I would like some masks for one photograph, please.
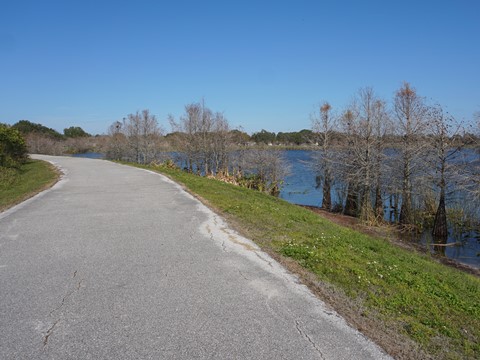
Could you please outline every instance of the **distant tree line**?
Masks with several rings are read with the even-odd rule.
[[[259,132],[253,133],[251,137],[251,141],[257,144],[278,145],[283,145],[287,146],[292,145],[296,145],[311,144],[315,143],[317,139],[314,133],[309,129],[304,129],[300,131],[296,132],[282,132],[274,133],[263,129]]]
[[[62,134],[53,129],[40,124],[31,122],[27,120],[20,120],[11,127],[18,130],[25,139],[29,153],[34,153],[56,155],[80,153],[92,150],[102,145],[103,141],[100,137],[94,137],[84,131],[81,127],[73,126],[64,129]]]

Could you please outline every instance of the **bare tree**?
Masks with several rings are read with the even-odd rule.
[[[479,208],[480,206],[480,111],[477,111],[474,115],[474,123],[466,139],[471,147],[473,149],[468,149],[469,151],[465,153],[465,170],[463,178],[460,184],[462,190],[468,194],[472,200],[474,207]]]
[[[441,106],[437,105],[430,108],[429,115],[429,124],[431,139],[431,161],[434,172],[434,184],[439,190],[439,200],[437,209],[435,215],[432,232],[433,237],[439,239],[446,239],[448,236],[448,229],[446,207],[446,194],[448,183],[452,181],[452,176],[459,174],[459,164],[454,161],[462,147],[457,140],[454,144],[455,137],[459,134],[460,125],[454,125],[454,120],[450,115],[446,114]]]
[[[193,103],[185,106],[185,113],[178,122],[172,116],[168,117],[175,134],[175,145],[177,150],[184,155],[184,161],[189,171],[195,171],[199,174],[219,177],[241,185],[263,191],[271,194],[278,195],[282,181],[286,174],[285,163],[282,152],[267,150],[240,150],[232,154],[232,134],[227,120],[222,113],[214,113],[202,103]],[[235,177],[229,177],[229,169],[236,169]]]
[[[148,163],[156,159],[158,154],[162,139],[162,135],[163,131],[159,125],[157,120],[155,116],[151,114],[147,108],[141,112],[141,136],[140,147],[142,159],[142,163]]]
[[[319,114],[312,114],[312,127],[313,131],[317,136],[319,140],[321,149],[320,153],[317,152],[314,157],[314,169],[320,173],[319,177],[321,178],[323,194],[321,208],[328,210],[332,209],[331,189],[333,180],[332,175],[332,155],[333,148],[331,140],[332,134],[336,126],[336,120],[332,113],[332,106],[326,101],[319,106]]]
[[[355,123],[358,116],[355,106],[350,106],[343,114],[341,118],[341,122],[346,140],[346,149],[340,153],[337,154],[337,158],[342,157],[336,163],[336,171],[340,174],[336,177],[343,179],[346,183],[346,196],[345,205],[343,211],[344,215],[354,216],[358,216],[358,203],[359,191],[357,177],[358,160],[355,156],[354,148],[356,144]]]
[[[357,181],[361,190],[360,211],[360,217],[363,222],[374,222],[375,216],[373,209],[371,196],[374,184],[375,154],[377,140],[374,133],[374,116],[376,99],[372,88],[359,89],[358,98],[358,123],[354,127],[356,134],[356,145],[354,149],[359,166],[357,169],[358,172]]]
[[[227,120],[222,113],[217,112],[214,116],[213,123],[213,133],[211,137],[211,144],[212,152],[211,150],[212,164],[211,166],[217,174],[221,173],[228,176],[229,168],[229,157],[232,146],[232,135],[230,131],[229,125]]]
[[[137,112],[134,114],[129,114],[127,118],[125,119],[122,127],[130,148],[134,161],[145,164],[154,160],[158,152],[160,139],[162,132],[155,116],[151,114],[147,108],[141,112]]]
[[[382,185],[382,170],[384,154],[384,134],[388,117],[385,108],[385,102],[377,98],[372,88],[362,88],[357,94],[342,117],[342,121],[348,144],[343,161],[346,164],[344,178],[348,179],[348,189],[346,213],[359,216],[363,222],[370,223],[382,220],[383,216]]]
[[[108,129],[109,141],[107,145],[106,154],[106,158],[114,160],[121,160],[125,156],[126,148],[127,141],[125,136],[122,131],[123,129],[123,123],[118,121],[113,122]]]
[[[421,163],[419,159],[427,144],[422,138],[425,133],[427,125],[427,108],[424,98],[419,96],[414,88],[411,87],[409,83],[405,82],[397,92],[394,98],[394,113],[397,121],[396,124],[398,135],[402,137],[402,142],[400,152],[400,159],[402,179],[401,198],[401,205],[399,222],[405,225],[414,224],[413,196],[413,183],[416,171]]]
[[[237,152],[239,155],[236,159],[235,164],[241,171],[238,177],[238,183],[242,186],[265,192],[271,195],[278,196],[284,179],[289,173],[289,168],[284,158],[284,152],[277,150],[272,150],[248,149],[243,151]]]
[[[185,106],[185,113],[177,123],[171,115],[169,120],[173,130],[176,132],[175,141],[176,146],[183,155],[186,166],[189,171],[195,171],[200,174],[210,175],[219,172],[228,172],[228,160],[230,145],[230,137],[228,121],[221,113],[214,113],[202,103],[193,103]]]
[[[374,211],[377,221],[381,221],[384,217],[383,204],[384,203],[382,195],[385,181],[386,165],[385,159],[386,157],[385,151],[387,146],[386,142],[386,138],[389,134],[391,130],[391,124],[385,101],[381,99],[377,99],[374,101],[373,118],[373,126],[375,139],[373,160],[374,162],[373,176],[375,185],[374,186],[375,198]]]
[[[123,118],[123,123],[122,128],[126,137],[128,146],[126,150],[128,151],[127,156],[128,159],[135,162],[140,163],[141,158],[140,153],[140,144],[141,132],[140,117],[138,111],[134,114],[129,114],[127,118]]]
[[[123,159],[145,164],[150,162],[156,160],[159,153],[162,141],[162,130],[155,116],[146,109],[141,112],[137,112],[134,114],[129,114],[122,122],[116,121],[109,127],[108,132],[110,139],[107,149],[107,157],[118,160]]]

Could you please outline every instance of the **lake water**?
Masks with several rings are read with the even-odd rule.
[[[281,198],[289,202],[296,204],[320,207],[323,196],[322,189],[316,189],[316,175],[309,165],[312,160],[313,151],[293,150],[291,151],[285,151],[285,156],[290,168],[290,175],[286,177],[280,194]]]

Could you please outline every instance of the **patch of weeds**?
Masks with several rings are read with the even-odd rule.
[[[3,167],[0,166],[0,190],[5,190],[13,186],[19,175],[19,171],[17,168],[13,168]]]

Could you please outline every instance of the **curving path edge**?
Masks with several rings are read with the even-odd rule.
[[[381,349],[357,331],[348,326],[342,318],[318,299],[292,275],[250,241],[230,229],[222,219],[172,181],[157,173],[100,160],[35,155],[35,158],[49,161],[62,169],[64,176],[54,187],[0,215],[0,359],[320,359],[391,359]]]

